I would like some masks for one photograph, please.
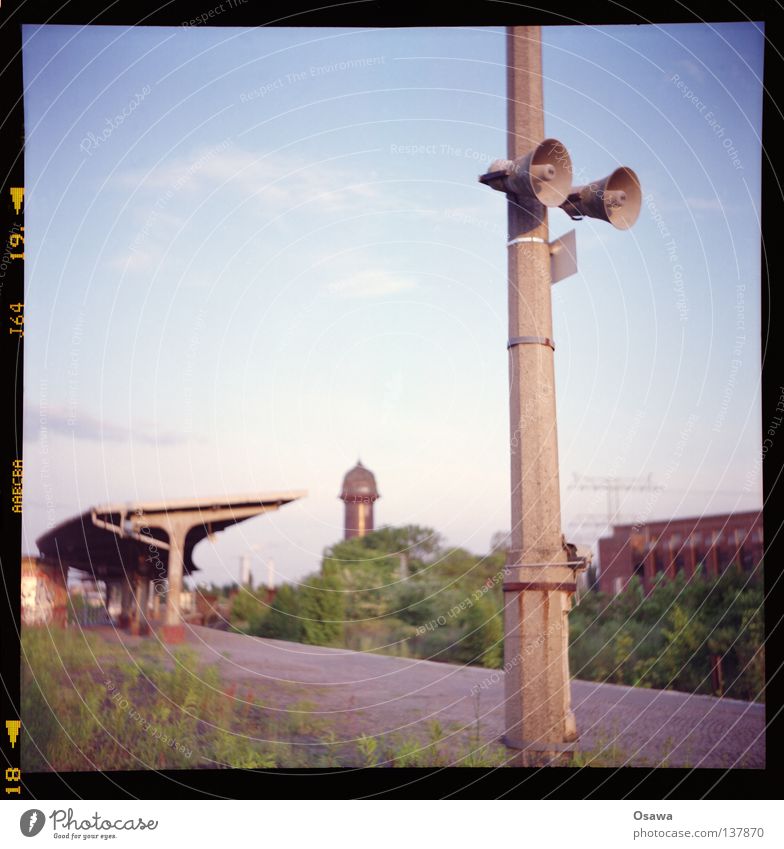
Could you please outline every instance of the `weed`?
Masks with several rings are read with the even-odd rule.
[[[356,745],[362,761],[362,765],[366,767],[373,767],[377,766],[377,757],[378,743],[375,738],[363,734],[357,741]]]

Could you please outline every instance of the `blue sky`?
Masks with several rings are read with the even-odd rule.
[[[294,579],[318,568],[322,550],[341,537],[340,481],[359,456],[376,474],[382,496],[376,507],[376,523],[432,525],[452,543],[483,552],[493,532],[509,525],[505,200],[476,181],[492,160],[505,154],[505,50],[503,30],[494,28],[366,30],[64,27],[25,27],[26,217],[25,478],[24,549],[49,526],[96,503],[305,488],[309,498],[202,543],[195,555],[209,581],[236,579],[239,555],[253,546],[274,560],[281,579]],[[566,143],[579,183],[605,175],[620,163],[636,169],[645,197],[639,221],[625,233],[598,221],[571,222],[559,209],[549,213],[552,239],[576,226],[579,272],[553,289],[563,522],[568,536],[588,543],[600,528],[582,519],[606,514],[605,494],[570,489],[574,473],[654,480],[663,490],[629,495],[619,517],[631,521],[760,507],[759,228],[762,29],[751,24],[547,28],[542,32],[547,134]]]

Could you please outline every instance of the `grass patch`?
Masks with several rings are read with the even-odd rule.
[[[98,634],[28,628],[22,632],[22,719],[27,733],[20,738],[23,769],[35,772],[46,771],[156,769],[180,769],[210,767],[265,768],[275,766],[282,752],[270,744],[269,728],[261,721],[259,705],[239,703],[231,689],[223,686],[216,667],[198,664],[194,650],[181,647],[170,653],[155,641],[142,642],[131,657],[123,646],[109,642]]]
[[[172,650],[151,639],[128,648],[95,632],[27,627],[22,632],[22,721],[27,733],[21,737],[22,766],[26,772],[214,768],[265,769],[279,768],[502,766],[506,757],[503,746],[479,746],[477,739],[461,745],[455,731],[446,731],[434,720],[421,736],[358,736],[335,725],[340,718],[319,714],[317,705],[293,690],[284,709],[265,706],[262,694],[224,682],[216,665],[202,663],[193,649],[183,646]]]

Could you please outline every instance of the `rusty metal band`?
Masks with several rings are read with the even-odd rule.
[[[535,243],[542,244],[548,244],[544,238],[538,237],[517,237],[507,242],[507,247],[511,247],[517,244]]]
[[[555,348],[554,342],[550,337],[527,336],[511,337],[507,343],[507,350],[517,345],[528,344],[535,344],[548,345],[554,352]]]
[[[574,593],[578,590],[575,582],[554,583],[548,582],[503,582],[502,586],[503,592],[534,591],[564,591]]]
[[[533,567],[537,568],[541,567],[560,566],[583,566],[584,564],[582,559],[576,560],[568,560],[564,562],[558,562],[528,563],[518,563],[508,564],[505,568],[509,569],[527,567]]]
[[[518,741],[514,741],[505,736],[503,739],[506,746],[523,751],[542,752],[552,751],[555,752],[564,752],[573,751],[578,748],[579,741],[569,742],[552,742],[534,741],[530,742],[522,740]]]

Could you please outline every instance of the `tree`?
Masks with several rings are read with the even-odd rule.
[[[511,534],[507,531],[497,531],[491,536],[490,547],[492,553],[502,552],[505,553],[509,550],[511,543]]]
[[[716,578],[707,580],[701,575],[659,581],[648,595],[636,581],[619,595],[612,597],[602,593],[592,593],[582,596],[570,616],[570,662],[576,676],[596,681],[610,680],[637,686],[679,689],[691,692],[712,693],[711,667],[717,655],[722,665],[725,696],[742,699],[762,699],[764,692],[762,589],[760,578],[732,566]]]
[[[401,555],[407,559],[409,569],[412,573],[420,570],[422,566],[432,561],[441,552],[441,537],[433,529],[412,525],[397,528],[385,526],[362,537],[357,537],[337,543],[324,552],[325,566],[328,560],[332,568],[337,562],[349,566],[353,563],[369,561],[378,561],[387,558],[399,568]]]
[[[322,575],[344,591],[344,605],[343,614],[346,620],[351,621],[379,617],[391,612],[394,595],[390,588],[397,582],[400,572],[400,557],[394,550],[394,536],[384,531],[377,531],[364,537],[343,541],[328,549],[322,562]]]
[[[344,607],[344,594],[338,580],[332,577],[312,576],[304,581],[298,593],[300,603],[299,609],[302,620],[302,642],[315,645],[343,646],[345,608]]]
[[[266,602],[266,588],[254,591],[247,587],[241,587],[232,601],[230,618],[233,624],[241,625],[246,623],[248,633],[254,634],[258,633],[262,622],[268,614],[270,609]]]
[[[298,642],[303,640],[303,622],[300,617],[299,600],[297,590],[289,584],[283,584],[278,591],[268,614],[259,627],[258,635],[267,637]]]
[[[710,667],[707,662],[706,641],[708,630],[701,619],[693,615],[676,602],[668,615],[668,627],[661,630],[665,640],[665,646],[659,660],[660,674],[664,686],[686,691],[695,691],[704,686],[710,675]]]
[[[500,612],[489,598],[483,596],[469,607],[461,618],[462,635],[455,647],[455,651],[449,660],[494,668],[501,668],[503,653],[503,626]]]

